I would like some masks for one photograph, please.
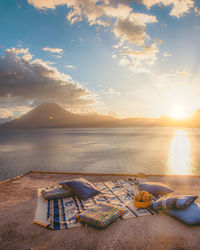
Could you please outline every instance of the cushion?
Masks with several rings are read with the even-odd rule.
[[[89,198],[94,196],[100,193],[100,192],[93,184],[86,180],[82,178],[78,178],[80,179],[75,179],[67,181],[66,181],[59,183],[62,187],[66,188],[70,188],[79,198],[85,201],[86,200]]]
[[[82,223],[85,224],[92,226],[99,229],[103,229],[115,220],[121,216],[125,213],[125,211],[115,206],[111,206],[111,205],[104,203],[102,203],[89,210],[85,211],[78,215],[76,217],[77,220]]]
[[[172,216],[176,218],[182,222],[188,225],[195,225],[200,224],[200,204],[196,203],[191,203],[189,206],[184,209],[171,209],[165,210],[165,213]]]
[[[182,195],[173,195],[175,196],[170,196],[161,198],[154,202],[152,206],[154,210],[162,209],[175,208],[185,208],[197,199],[198,196]]]
[[[161,195],[168,194],[174,191],[169,188],[169,187],[164,184],[157,182],[142,182],[137,185],[141,188],[141,189],[146,191],[154,195]]]
[[[45,199],[50,200],[56,199],[63,198],[67,197],[72,196],[73,193],[72,192],[68,187],[68,189],[60,187],[49,187],[51,188],[46,188],[41,191],[41,194]]]

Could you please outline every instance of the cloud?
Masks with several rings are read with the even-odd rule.
[[[146,41],[150,39],[148,34],[146,32],[146,23],[156,23],[157,21],[155,16],[139,13],[132,13],[124,19],[119,19],[115,22],[113,32],[119,40],[118,44],[114,45],[113,48],[117,50],[113,54],[116,59],[118,53],[118,62],[120,66],[126,66],[132,71],[136,73],[147,72],[151,72],[147,67],[148,65],[152,65],[156,62],[159,49],[157,45],[161,43],[160,39],[156,42],[150,45],[146,45]],[[140,50],[133,48],[132,49],[132,45],[136,45],[141,47]]]
[[[196,31],[200,30],[200,26],[198,24],[195,28]]]
[[[104,95],[108,95],[110,97],[115,96],[119,96],[121,93],[120,92],[113,89],[113,88],[109,88],[106,90],[102,89],[101,91],[100,89],[100,93]]]
[[[31,110],[31,107],[23,106],[15,106],[13,107],[8,107],[10,108],[6,107],[0,108],[0,118],[2,119],[6,119],[19,116],[26,113]]]
[[[119,65],[123,66],[127,66],[130,70],[137,73],[146,72],[150,72],[147,66],[150,66],[154,64],[157,59],[157,55],[159,51],[159,50],[156,43],[153,44],[144,46],[143,46],[141,50],[134,50],[128,47],[122,47],[119,52]]]
[[[59,72],[57,69],[47,62],[38,59],[27,61],[17,55],[23,51],[13,49],[5,49],[5,56],[0,56],[0,100],[1,106],[13,106],[17,103],[20,105],[27,103],[28,104],[31,100],[35,104],[43,102],[49,102],[49,101],[67,105],[70,107],[75,106],[78,110],[82,106],[86,107],[87,106],[94,103],[94,98],[92,93],[78,83],[74,81],[69,75]]]
[[[12,47],[11,49],[6,49],[6,53],[10,53],[10,52],[15,55],[23,54],[22,59],[26,61],[28,61],[32,59],[33,55],[29,53],[29,49],[27,47],[26,49],[22,48],[16,48]]]
[[[51,9],[55,9],[57,7],[55,6],[62,5],[66,4],[66,1],[64,0],[28,0],[28,3],[33,5],[36,8],[45,10],[49,8]]]
[[[200,9],[197,7],[194,8],[194,9],[196,16],[200,16]]]
[[[166,83],[167,82],[170,80],[171,82],[172,78],[176,77],[177,73],[176,75],[176,71],[175,73],[165,73],[157,77],[159,78],[159,79]]]
[[[85,19],[88,23],[90,25],[110,26],[110,30],[114,35],[117,40],[117,45],[115,45],[114,49],[118,49],[118,56],[123,55],[119,60],[119,65],[124,65],[129,66],[130,69],[138,72],[147,71],[147,70],[142,63],[150,65],[156,61],[156,56],[158,52],[158,48],[155,44],[148,46],[145,44],[150,40],[150,36],[146,32],[146,28],[147,24],[157,23],[157,20],[155,16],[141,13],[135,12],[133,10],[129,5],[132,1],[124,1],[118,0],[114,1],[110,0],[104,0],[100,1],[96,0],[89,0],[85,1],[81,0],[62,0],[54,1],[44,0],[40,1],[36,0],[29,0],[28,2],[37,8],[42,9],[47,9],[49,8],[54,9],[57,5],[61,5],[65,4],[69,8],[69,12],[67,13],[66,18],[70,24],[74,24],[75,22],[79,22]],[[122,48],[125,44],[129,47],[129,51],[133,51],[126,55]],[[141,51],[136,50],[135,54],[132,45],[141,46]],[[117,51],[113,57],[116,58]]]
[[[12,112],[9,110],[5,108],[0,108],[0,117],[1,119],[5,119],[11,117],[13,117],[13,112]]]
[[[9,105],[4,106],[1,104],[2,107],[0,109],[0,124],[3,123],[7,122],[24,114],[28,112],[33,108],[29,106],[22,106],[24,105],[19,106],[13,105],[15,106],[7,106]]]
[[[142,0],[142,2],[149,10],[152,6],[157,5],[162,5],[167,6],[172,5],[172,9],[171,10],[170,15],[175,16],[178,18],[179,18],[185,14],[190,12],[190,9],[194,7],[194,0]]]
[[[164,80],[171,79],[173,77],[179,76],[188,77],[186,76],[191,76],[191,73],[185,70],[177,70],[177,71],[169,73],[166,73],[159,76],[159,79],[163,79],[161,80],[166,79]]]
[[[79,0],[56,0],[52,1],[48,0],[28,0],[28,3],[33,5],[36,8],[45,10],[50,9],[54,9],[59,5],[67,5],[67,7],[71,9],[70,10],[65,18],[72,24],[78,21],[83,21],[81,20],[85,17],[91,25],[97,22],[100,25],[104,25],[107,23],[102,20],[98,20],[98,17],[102,16],[104,11],[102,7],[104,6],[102,4],[96,5],[96,3],[100,1],[96,0],[89,0],[85,1]]]
[[[113,33],[114,33],[116,37],[121,39],[121,41],[128,41],[128,42],[139,46],[144,44],[145,43],[145,39],[149,38],[145,31],[146,25],[146,23],[152,23],[157,22],[156,17],[154,16],[138,13],[131,13],[129,16],[124,19],[118,18],[114,25]]]
[[[10,49],[5,50],[9,52],[10,50],[13,54],[17,55],[20,54],[24,54],[29,53],[29,49],[27,47],[26,49],[22,48],[15,48],[13,47]]]
[[[66,65],[64,66],[65,68],[76,69],[76,67],[72,65]]]
[[[28,0],[29,4],[32,4],[36,8],[43,9],[47,9],[49,8],[54,9],[57,5],[61,5],[66,4],[70,10],[67,14],[66,19],[72,24],[83,20],[83,18],[86,18],[89,24],[92,25],[96,24],[106,26],[110,26],[110,19],[114,18],[122,20],[128,18],[130,22],[135,22],[138,24],[142,24],[146,23],[155,22],[156,18],[152,16],[146,14],[136,13],[133,14],[132,8],[128,6],[126,2],[122,0],[122,3],[118,3],[121,1],[117,1],[101,0],[103,1],[95,0],[89,0],[85,1],[81,0],[58,0],[54,1],[44,0]]]
[[[42,50],[44,51],[48,51],[48,52],[60,54],[63,53],[63,49],[57,48],[44,47]]]
[[[185,70],[180,70],[176,72],[178,74],[182,76],[188,77],[186,76],[191,76],[191,73]]]
[[[166,51],[163,53],[163,57],[169,57],[173,55],[171,54]]]
[[[185,70],[175,70],[177,71],[162,74],[157,76],[158,75],[154,75],[155,79],[155,81],[158,80],[158,86],[162,87],[171,84],[182,84],[187,83],[186,77],[192,76],[191,75],[191,73]]]

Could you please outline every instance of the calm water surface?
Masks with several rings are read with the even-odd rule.
[[[54,171],[87,172],[116,173],[136,173],[143,172],[147,174],[183,174],[200,175],[200,129],[161,128],[95,128],[93,129],[56,129],[22,130],[0,130],[0,180],[7,179],[32,170]]]

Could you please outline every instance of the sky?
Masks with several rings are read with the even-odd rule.
[[[84,114],[96,112],[115,116],[120,118],[131,117],[157,117],[164,115],[180,118],[189,115],[200,106],[200,52],[199,48],[200,36],[200,1],[195,0],[77,0],[8,0],[0,2],[0,122],[18,117],[43,102],[55,102],[71,112]]]

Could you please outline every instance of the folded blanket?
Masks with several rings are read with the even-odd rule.
[[[76,219],[80,222],[86,224],[87,224],[96,228],[101,229],[105,228],[107,226],[115,220],[121,216],[125,213],[125,211],[115,206],[111,206],[111,205],[105,203],[101,203],[95,207],[84,212],[76,216]]]
[[[46,188],[42,189],[41,194],[46,200],[51,200],[56,199],[63,198],[67,197],[72,196],[73,193],[72,192],[70,189],[59,187],[49,187],[51,188]]]

